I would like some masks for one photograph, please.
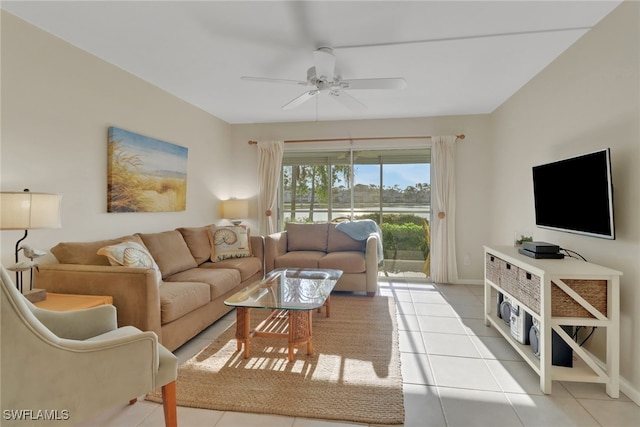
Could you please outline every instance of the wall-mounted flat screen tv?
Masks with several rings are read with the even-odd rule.
[[[610,148],[601,150],[554,162],[533,167],[534,196],[536,225],[539,227],[609,239],[615,239],[613,207],[613,191],[610,156]]]

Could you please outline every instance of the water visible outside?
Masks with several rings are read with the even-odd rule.
[[[430,220],[430,206],[382,206],[382,214],[412,214],[418,217]],[[329,220],[329,214],[326,208],[324,209],[318,209],[314,210],[313,217],[313,222],[327,222],[336,218],[350,217],[350,209],[333,209],[331,217]],[[309,210],[297,209],[295,219],[291,219],[291,211],[286,209],[289,207],[285,205],[285,217],[288,221],[305,222],[309,220]],[[376,207],[358,208],[354,208],[353,212],[354,220],[364,215],[376,214],[380,214],[380,207]]]

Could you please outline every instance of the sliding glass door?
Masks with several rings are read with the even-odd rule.
[[[385,257],[385,274],[428,276],[430,200],[430,150],[426,148],[405,150],[355,150],[315,152],[284,152],[280,194],[279,225],[282,230],[287,222],[315,222],[336,221],[344,219],[374,219],[382,228]]]

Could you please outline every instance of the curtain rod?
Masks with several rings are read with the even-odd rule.
[[[431,136],[396,136],[394,137],[371,137],[349,138],[316,139],[284,140],[284,143],[294,143],[317,142],[329,142],[352,141],[377,140],[385,140],[408,139],[431,139]],[[465,138],[464,134],[456,135],[457,140],[464,140]],[[256,145],[257,141],[250,140],[248,143],[250,145]]]

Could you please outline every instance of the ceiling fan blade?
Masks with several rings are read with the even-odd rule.
[[[287,110],[295,108],[315,97],[320,92],[317,90],[310,90],[293,99],[293,100],[286,104],[282,108],[283,110]]]
[[[340,82],[340,87],[343,89],[355,90],[364,89],[369,89],[400,90],[405,88],[407,84],[405,78],[374,78],[372,79],[359,79],[345,80]]]
[[[268,78],[260,77],[240,76],[241,80],[250,81],[263,82],[274,83],[289,84],[306,86],[310,84],[306,81],[303,81],[283,79]]]
[[[316,75],[319,79],[331,82],[333,81],[335,69],[335,63],[336,59],[331,48],[321,47],[313,52],[314,62],[315,67]]]
[[[367,107],[355,98],[347,93],[341,90],[332,90],[328,93],[332,98],[336,100],[348,108],[353,111],[359,112],[363,111],[367,109]]]

